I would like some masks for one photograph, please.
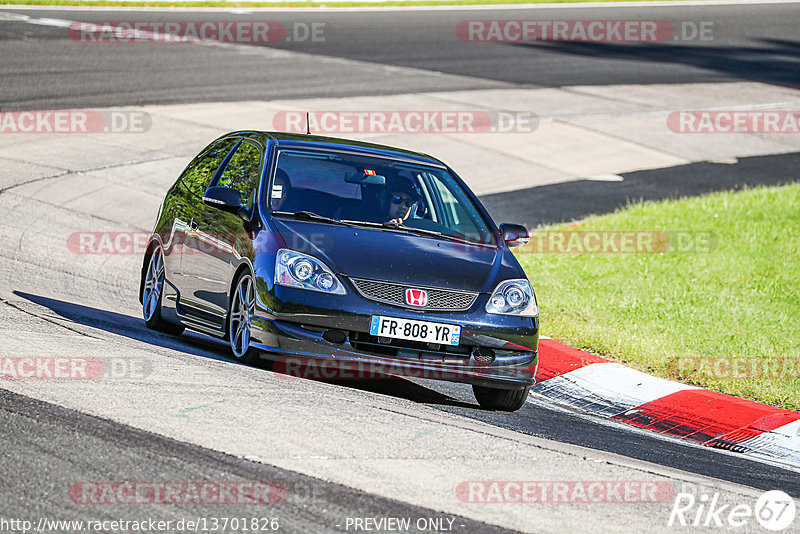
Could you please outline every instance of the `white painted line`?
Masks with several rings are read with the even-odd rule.
[[[769,432],[780,435],[784,437],[796,440],[800,445],[800,420],[797,420],[777,428]],[[800,450],[800,447],[797,449]]]
[[[533,386],[532,391],[548,397],[557,402],[569,405],[575,408],[608,417],[614,416],[676,392],[689,389],[699,389],[694,386],[687,385],[658,378],[614,362],[603,362],[591,364]]]
[[[439,71],[410,67],[390,65],[366,61],[294,51],[285,50],[273,47],[259,46],[254,46],[247,44],[232,42],[192,40],[179,43],[202,46],[208,46],[236,50],[240,53],[270,58],[295,58],[299,57],[312,58],[317,61],[331,64],[354,65],[377,70],[385,74],[395,74],[401,76],[418,77],[422,76],[438,78],[445,76],[459,76],[466,79],[471,76],[451,75]],[[68,28],[73,24],[79,24],[79,22],[65,19],[43,18],[36,19],[28,17],[21,21],[31,24]],[[138,37],[157,41],[163,39],[163,34],[159,35],[151,32],[137,32]]]
[[[583,178],[581,179],[590,181],[611,182],[620,182],[625,181],[623,177],[617,174],[599,174],[601,175],[596,175]]]
[[[30,24],[47,26],[68,28],[75,22],[68,20],[47,18],[43,18],[37,19],[29,18],[24,21]]]
[[[744,453],[749,456],[767,459],[773,461],[800,466],[800,420],[788,424],[768,432],[763,433],[753,438],[741,442],[739,446],[750,450]]]
[[[743,453],[720,448],[710,448],[698,443],[685,440],[673,435],[656,432],[652,430],[633,426],[625,422],[575,410],[570,407],[561,406],[553,403],[549,397],[540,396],[532,390],[527,402],[535,406],[563,413],[567,417],[571,417],[638,435],[665,442],[678,443],[685,447],[706,450],[711,450],[718,454],[727,455],[731,457],[741,457]],[[749,460],[794,471],[800,472],[800,458],[793,460],[783,461],[770,456],[754,454],[746,454]]]
[[[635,413],[639,406],[679,391],[699,388],[654,377],[613,362],[592,364],[540,383],[532,387],[528,402],[535,404],[547,404],[551,409],[561,406],[566,412],[581,416],[582,411],[587,417],[595,418],[612,423],[612,417],[624,412]],[[800,419],[737,444],[738,451],[729,451],[723,448],[711,448],[717,452],[735,455],[744,454],[751,459],[794,470],[800,469]],[[634,426],[630,428],[658,437],[668,438],[691,446],[691,442],[673,436],[662,435],[649,429],[638,429]]]
[[[30,18],[26,15],[11,13],[0,12],[0,21],[24,21]]]

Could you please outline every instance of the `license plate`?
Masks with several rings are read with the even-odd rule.
[[[457,325],[436,323],[383,316],[371,316],[370,334],[375,336],[449,345],[459,345],[461,332],[461,326]]]

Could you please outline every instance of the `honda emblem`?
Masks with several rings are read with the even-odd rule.
[[[419,289],[406,289],[405,294],[405,299],[407,304],[413,306],[419,307],[423,307],[427,305],[428,299],[428,295],[427,291]]]

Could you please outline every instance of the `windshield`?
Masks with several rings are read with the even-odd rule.
[[[487,223],[452,175],[444,169],[381,158],[334,152],[283,149],[279,151],[276,169],[270,183],[268,197],[272,211],[277,214],[316,215],[333,220],[372,226],[382,226],[460,240],[478,244],[495,244],[495,239]]]

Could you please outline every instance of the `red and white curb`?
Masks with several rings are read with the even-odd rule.
[[[649,375],[543,337],[539,344],[540,362],[532,392],[572,408],[709,447],[724,449],[773,462],[800,468],[800,413],[781,409],[764,404],[658,378]]]

